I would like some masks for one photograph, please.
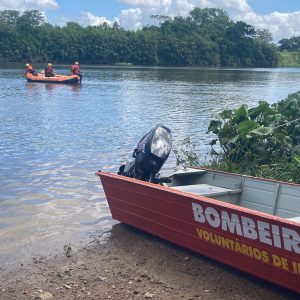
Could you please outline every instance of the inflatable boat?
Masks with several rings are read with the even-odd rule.
[[[36,76],[35,76],[30,73],[29,72],[26,76],[28,82],[47,83],[66,84],[78,84],[80,81],[80,77],[76,75],[68,75],[70,76],[62,75],[57,75],[54,77],[45,77],[45,75],[40,73]]]

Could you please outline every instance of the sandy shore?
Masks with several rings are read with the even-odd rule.
[[[255,299],[298,299],[299,295],[225,266],[216,262],[125,225],[119,224],[113,226],[111,234],[103,240],[103,236],[96,239],[81,249],[72,249],[69,253],[69,258],[63,250],[54,257],[34,257],[30,263],[17,265],[10,269],[1,267],[0,300],[23,299],[121,299],[228,299],[232,300]]]

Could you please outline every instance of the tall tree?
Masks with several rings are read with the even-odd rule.
[[[7,24],[12,26],[16,26],[16,25],[18,21],[20,16],[20,12],[15,10],[5,10],[0,12],[0,21]]]
[[[23,12],[23,13],[17,20],[17,24],[16,24],[19,29],[26,30],[30,29],[32,27],[36,27],[44,23],[45,21],[45,19],[42,13],[37,10],[27,10]]]
[[[172,17],[156,15],[151,17],[159,22],[159,26],[146,26],[136,31],[124,30],[115,22],[113,26],[107,23],[96,26],[90,26],[84,27],[75,22],[70,22],[63,26],[53,26],[46,23],[43,14],[36,10],[28,10],[22,13],[15,11],[0,11],[0,59],[6,61],[22,61],[27,60],[43,62],[48,61],[59,63],[69,63],[79,60],[83,63],[98,64],[113,64],[123,62],[142,65],[211,66],[234,66],[238,67],[247,66],[275,66],[277,61],[276,51],[270,40],[271,36],[267,30],[257,30],[252,26],[244,22],[233,22],[225,11],[214,8],[194,8],[187,17],[179,16]],[[288,41],[296,48],[299,40],[295,39]]]

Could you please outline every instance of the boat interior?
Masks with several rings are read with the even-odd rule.
[[[170,182],[162,184],[181,191],[203,196],[251,209],[272,215],[277,216],[295,221],[300,223],[300,185],[296,185],[275,181],[270,181],[252,177],[208,170],[190,168],[186,168],[174,173],[168,177]]]

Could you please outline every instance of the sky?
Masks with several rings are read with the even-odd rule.
[[[165,15],[173,17],[179,14],[185,16],[195,7],[205,8],[206,7],[213,7],[223,9],[228,12],[230,18],[236,21],[240,20],[252,25],[258,29],[269,29],[273,36],[274,43],[283,38],[289,38],[293,36],[300,36],[300,0],[106,0],[4,0],[0,0],[0,10],[11,9],[22,11],[26,9],[37,9],[44,13],[48,23],[59,25],[63,25],[67,22],[74,21],[79,23],[84,26],[91,25],[98,25],[104,22],[111,24],[116,21],[125,29],[135,30],[140,28],[144,25],[149,25],[153,23],[149,15]]]

